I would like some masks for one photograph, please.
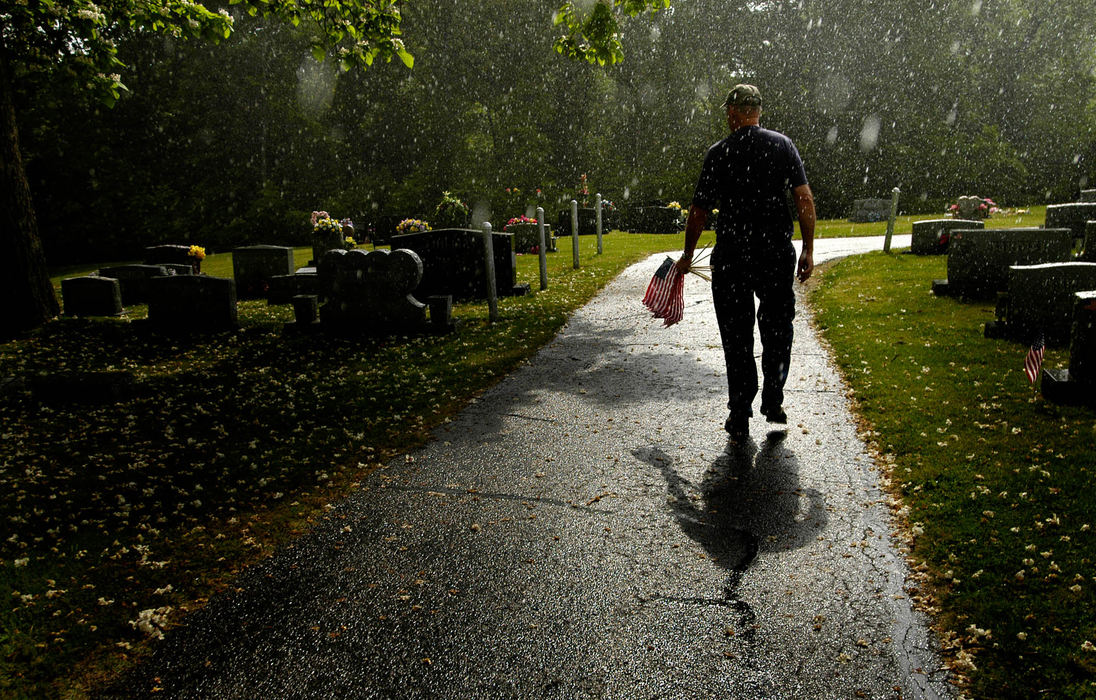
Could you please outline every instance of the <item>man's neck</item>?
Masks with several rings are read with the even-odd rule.
[[[732,133],[744,127],[751,126],[759,126],[759,117],[754,117],[750,118],[739,118],[734,120],[730,123],[731,131]]]

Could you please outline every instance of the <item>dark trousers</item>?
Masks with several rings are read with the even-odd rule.
[[[751,404],[758,391],[758,378],[754,355],[754,296],[759,300],[756,315],[762,346],[762,407],[780,407],[784,402],[783,390],[788,374],[793,336],[793,320],[795,313],[795,298],[793,285],[796,257],[793,245],[788,242],[762,251],[753,251],[734,245],[716,245],[711,257],[713,300],[725,356],[729,396],[728,407],[733,414],[752,416]]]

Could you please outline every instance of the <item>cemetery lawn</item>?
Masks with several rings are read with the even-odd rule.
[[[982,325],[993,318],[993,303],[967,303],[930,294],[931,279],[946,277],[946,257],[872,254],[829,264],[811,284],[809,298],[817,324],[848,384],[864,434],[890,469],[890,491],[918,579],[909,594],[924,607],[935,611],[952,664],[969,678],[969,693],[977,698],[1096,697],[1096,497],[1096,411],[1055,405],[1034,394],[1022,369],[1027,346],[982,337]],[[1068,365],[1068,348],[1050,348],[1043,365],[1053,369]]]

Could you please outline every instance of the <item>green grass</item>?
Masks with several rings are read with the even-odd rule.
[[[133,662],[150,647],[146,633],[132,627],[141,611],[165,609],[167,626],[229,586],[240,570],[306,530],[325,513],[324,505],[353,491],[371,472],[427,439],[430,432],[555,336],[568,317],[628,265],[654,252],[681,247],[681,237],[613,233],[604,238],[604,255],[596,255],[596,237],[580,238],[581,269],[573,270],[570,239],[560,240],[560,252],[548,255],[550,289],[540,292],[538,256],[518,256],[518,278],[534,290],[529,296],[499,299],[500,321],[489,325],[486,303],[456,305],[453,315],[462,323],[456,333],[439,337],[343,340],[282,334],[291,309],[248,300],[239,304],[241,330],[191,341],[158,337],[133,320],[147,315],[143,307],[128,308],[126,319],[54,321],[26,340],[0,344],[0,378],[61,369],[130,370],[139,381],[136,396],[114,405],[40,407],[28,402],[0,402],[0,504],[5,534],[0,549],[0,697],[78,697],[113,672]],[[230,255],[213,255],[203,261],[202,272],[231,277]],[[297,261],[305,263],[311,251],[299,249]]]
[[[876,236],[886,235],[887,222],[854,223],[842,220],[823,220],[816,223],[816,238]],[[1042,226],[1045,221],[1045,206],[1034,206],[1008,216],[1003,215],[995,216],[985,220],[986,228],[1009,228]],[[946,218],[941,214],[901,215],[896,218],[894,234],[911,234],[913,222],[922,220]]]
[[[818,324],[852,390],[865,433],[891,466],[893,491],[899,498],[913,557],[925,576],[916,598],[937,609],[952,659],[963,670],[968,653],[977,669],[969,670],[971,694],[979,698],[1096,697],[1096,614],[1096,498],[1096,411],[1052,405],[1033,393],[1022,370],[1026,346],[982,337],[982,324],[994,318],[992,305],[937,298],[930,293],[931,279],[946,277],[946,258],[875,253],[843,260],[824,272],[809,296]],[[1067,349],[1049,349],[1044,363],[1048,368],[1068,364]]]

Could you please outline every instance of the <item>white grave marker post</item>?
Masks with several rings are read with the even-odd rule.
[[[544,218],[544,211],[543,207],[537,207],[536,212],[536,218],[538,223],[539,243],[539,256],[540,288],[542,291],[548,289],[546,246],[546,236]]]
[[[572,198],[571,203],[571,228],[573,251],[573,269],[580,269],[579,248],[578,217],[578,202]]]
[[[486,280],[487,284],[487,297],[489,309],[489,321],[494,322],[498,320],[497,296],[495,266],[493,252],[493,242],[492,227],[489,222],[483,222],[483,232],[485,263]]]
[[[884,246],[884,252],[889,253],[891,246],[891,242],[895,226],[898,202],[900,191],[899,187],[894,187],[892,191],[892,198],[890,214],[886,231]]]
[[[603,231],[602,206],[602,197],[600,193],[597,193],[595,198],[596,216],[597,251],[598,256],[603,253],[603,241],[602,237]]]

